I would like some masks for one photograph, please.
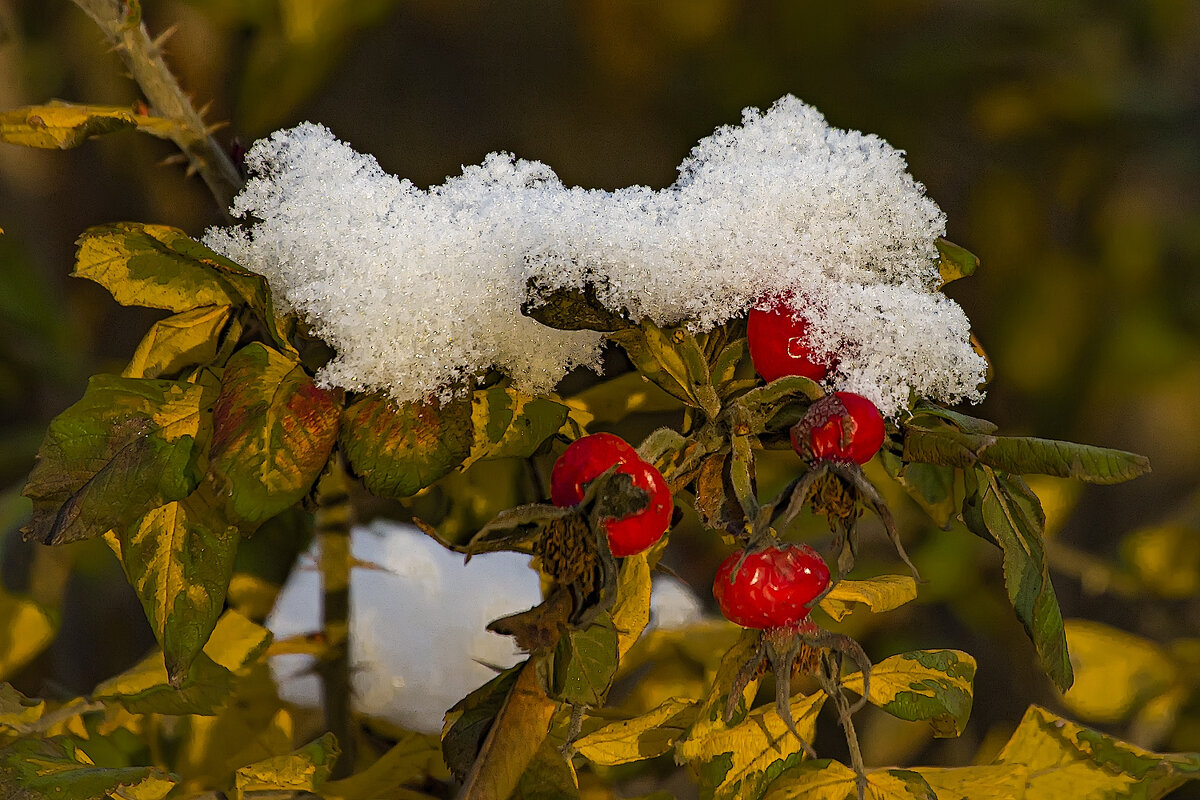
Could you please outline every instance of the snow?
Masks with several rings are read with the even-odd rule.
[[[541,601],[539,578],[524,555],[506,552],[480,554],[464,564],[462,556],[447,550],[411,526],[383,520],[352,528],[352,552],[357,559],[379,568],[356,568],[351,581],[351,658],[353,701],[356,712],[386,720],[408,729],[429,733],[440,732],[445,711],[496,674],[491,666],[507,668],[524,658],[510,638],[486,631],[486,625],[496,618],[530,608]],[[320,628],[320,585],[315,546],[304,558],[309,563],[293,570],[266,624],[277,638],[314,632]],[[269,663],[283,700],[312,708],[320,704],[320,680],[312,673],[313,657],[302,655],[274,655]],[[701,618],[701,603],[691,591],[673,578],[657,577],[653,585],[651,626],[681,627]]]
[[[725,126],[699,142],[681,165],[676,183],[659,191],[638,185],[613,192],[566,187],[548,166],[497,152],[427,191],[385,173],[372,156],[357,153],[320,125],[307,123],[254,144],[246,159],[253,176],[235,202],[232,212],[249,223],[241,228],[211,229],[205,243],[267,278],[282,307],[297,310],[338,353],[318,376],[324,383],[360,391],[383,389],[399,402],[449,397],[482,372],[497,367],[526,392],[547,392],[572,367],[598,364],[600,335],[547,329],[520,314],[532,279],[541,290],[592,286],[607,306],[662,325],[683,323],[704,331],[778,295],[794,296],[798,312],[811,319],[813,349],[837,352],[839,367],[828,379],[831,389],[856,391],[871,398],[889,418],[903,413],[915,395],[945,402],[979,399],[986,366],[969,344],[969,322],[961,308],[938,292],[936,239],[945,232],[945,216],[908,172],[903,154],[876,136],[831,128],[817,110],[788,95],[764,112],[747,108],[740,126]]]

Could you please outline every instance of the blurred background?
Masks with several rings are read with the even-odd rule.
[[[143,0],[151,33],[176,30],[165,46],[170,63],[223,142],[247,144],[275,129],[311,119],[420,186],[435,184],[496,149],[547,162],[568,185],[664,187],[696,140],[789,92],[820,108],[834,126],[874,132],[907,152],[910,169],[949,216],[948,238],[980,256],[980,271],[946,290],[965,307],[996,370],[987,401],[972,413],[995,420],[1003,432],[1072,440],[1146,453],[1155,472],[1123,486],[1087,488],[1070,481],[1035,480],[1051,520],[1053,576],[1065,617],[1098,620],[1142,638],[1119,641],[1109,629],[1074,634],[1078,674],[1113,675],[1109,659],[1137,650],[1153,656],[1103,708],[1054,696],[1007,604],[997,553],[960,529],[940,533],[899,495],[892,495],[925,577],[921,605],[885,618],[886,628],[855,629],[876,658],[911,647],[957,647],[979,658],[976,714],[964,739],[947,742],[891,734],[886,717],[866,725],[867,763],[967,763],[1007,735],[1029,702],[1042,702],[1157,749],[1200,750],[1200,619],[1200,21],[1200,4],[1188,0],[1140,2],[871,0],[850,4],[720,0],[507,0]],[[195,235],[221,218],[201,182],[185,177],[168,144],[128,131],[62,153],[0,145],[0,521],[10,533],[26,511],[18,492],[50,418],[79,398],[90,373],[120,370],[156,313],[118,307],[100,287],[70,279],[74,239],[89,225],[125,220],[171,224]],[[8,535],[3,574],[11,591],[65,592],[60,641],[17,677],[25,692],[80,692],[137,660],[152,641],[116,563],[98,543],[71,546],[73,567],[48,568]],[[132,105],[138,93],[92,23],[68,0],[0,1],[0,109],[59,100]],[[675,537],[667,561],[705,597],[721,544],[694,545]]]

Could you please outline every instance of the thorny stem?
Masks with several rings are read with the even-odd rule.
[[[867,786],[866,770],[856,733],[852,720],[853,711],[840,686],[841,659],[839,655],[822,655],[816,676],[823,690],[837,705],[839,723],[843,727],[850,755],[851,765],[856,775],[857,792],[859,800],[864,800]]]
[[[227,154],[210,135],[200,115],[180,86],[163,59],[160,46],[150,36],[140,17],[139,4],[122,0],[73,0],[97,25],[120,56],[155,113],[179,123],[171,129],[170,137],[188,159],[191,169],[201,176],[225,216],[243,181],[238,171]]]
[[[327,727],[337,738],[342,754],[335,764],[332,778],[348,777],[354,765],[354,725],[351,711],[349,597],[352,557],[350,545],[351,507],[346,474],[339,456],[335,455],[318,484],[317,497],[316,530],[319,546],[319,566],[322,582],[322,623],[328,651],[319,669],[322,680],[323,703]]]

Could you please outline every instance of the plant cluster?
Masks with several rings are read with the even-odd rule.
[[[1200,770],[1200,756],[1151,754],[1032,707],[992,765],[948,769],[868,767],[859,754],[852,714],[866,703],[950,737],[961,732],[970,713],[975,659],[957,650],[910,650],[874,663],[851,637],[823,629],[811,616],[884,613],[917,598],[916,567],[910,575],[854,575],[861,511],[872,510],[904,562],[909,563],[887,505],[862,466],[872,460],[941,526],[954,516],[1002,552],[1007,595],[1048,677],[1064,690],[1074,677],[1045,554],[1043,509],[1021,476],[1033,473],[1115,484],[1148,471],[1144,457],[1093,446],[998,434],[995,425],[945,405],[981,395],[987,360],[973,348],[965,315],[938,287],[975,270],[974,256],[940,238],[944,221],[895,151],[875,137],[831,129],[813,109],[790,97],[701,142],[667,191],[566,189],[546,166],[496,155],[429,192],[390,177],[315,125],[277,134],[249,151],[253,177],[233,206],[247,225],[208,231],[202,243],[168,227],[126,222],[91,229],[81,236],[74,274],[101,284],[121,303],[164,310],[120,375],[96,375],[81,399],[52,422],[25,490],[35,509],[24,535],[47,546],[103,537],[138,594],[160,649],[84,698],[57,705],[2,689],[0,788],[27,798],[255,796],[266,791],[358,800],[374,797],[573,797],[627,765],[668,756],[688,767],[705,798],[994,796],[1001,772],[1014,797],[1048,796],[1067,778],[1110,792],[1134,782],[1158,797]],[[531,555],[546,588],[538,607],[491,622],[528,655],[449,709],[440,738],[392,730],[384,753],[349,707],[346,600],[351,584],[347,505],[360,492],[420,507],[421,498],[468,470],[505,459],[553,468],[546,486],[452,542],[442,521],[417,521],[432,537],[468,555],[504,550]],[[652,580],[679,506],[732,548],[712,587],[727,623],[685,633],[705,648],[711,668],[693,692],[612,702],[613,688],[664,657],[664,638],[645,636]],[[323,634],[272,642],[233,575],[238,549],[273,529],[295,532],[308,519],[316,526],[326,604]],[[297,748],[288,718],[249,719],[266,653],[311,652],[325,683],[325,734]],[[28,136],[75,141],[122,117],[112,109],[49,106],[5,117]],[[571,365],[593,364],[602,343],[621,348],[633,368],[565,398],[551,389]],[[634,446],[603,431],[654,402],[678,416]],[[796,452],[795,477],[773,497],[761,497],[755,460],[767,449]],[[209,762],[191,756],[233,724],[254,728],[260,748]],[[850,766],[819,756],[816,718],[829,702],[848,739]],[[824,516],[832,536],[828,560],[794,536],[798,519]],[[757,701],[771,664],[776,702]]]

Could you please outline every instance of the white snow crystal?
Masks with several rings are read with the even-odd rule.
[[[414,527],[380,519],[370,525],[353,527],[351,545],[354,557],[380,569],[355,569],[350,591],[351,650],[353,703],[359,713],[388,720],[411,730],[432,733],[440,731],[445,711],[496,674],[487,666],[510,667],[523,658],[511,639],[485,630],[493,619],[533,607],[541,601],[538,573],[529,568],[529,557],[509,552],[482,553],[464,564],[462,556],[447,550]],[[277,638],[314,632],[320,628],[320,579],[316,568],[294,568],[266,624]],[[653,584],[650,627],[681,627],[702,618],[702,604],[686,586],[669,576],[657,576]],[[314,707],[320,704],[320,681],[313,673],[313,658],[305,655],[278,655],[269,662],[282,699],[297,705]],[[311,567],[317,557],[316,543],[305,557]]]
[[[464,379],[495,366],[526,391],[547,391],[573,365],[596,365],[601,338],[589,332],[562,332],[542,327],[519,313],[531,278],[543,289],[594,287],[605,305],[663,325],[685,323],[704,331],[775,295],[791,295],[812,324],[812,346],[839,354],[830,387],[864,393],[891,418],[905,410],[913,394],[943,401],[977,400],[986,365],[969,345],[969,324],[961,309],[938,292],[936,239],[944,233],[945,217],[908,173],[903,155],[876,136],[831,128],[817,110],[788,95],[764,113],[747,108],[740,126],[724,126],[699,143],[681,165],[676,183],[660,191],[638,186],[612,192],[565,187],[548,166],[497,153],[427,192],[383,172],[372,157],[358,154],[319,125],[305,124],[256,143],[247,157],[253,176],[232,209],[252,223],[245,229],[212,229],[205,243],[267,278],[282,305],[300,312],[338,354],[319,376],[324,382],[353,390],[386,389],[397,401],[449,396]]]

